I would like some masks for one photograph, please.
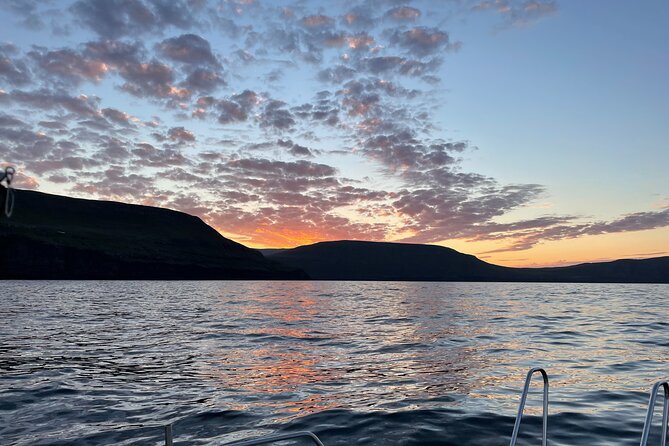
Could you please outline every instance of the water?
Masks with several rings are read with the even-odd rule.
[[[175,444],[217,444],[259,434],[307,429],[315,431],[327,445],[508,445],[525,373],[531,366],[545,366],[551,378],[550,445],[638,445],[650,387],[656,380],[669,377],[669,285],[343,282],[8,282],[3,282],[0,298],[0,445],[162,445],[162,425],[174,422]],[[519,444],[540,444],[540,382],[530,396]],[[658,445],[659,415],[651,442]]]

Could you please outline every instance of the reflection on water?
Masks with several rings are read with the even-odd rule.
[[[0,309],[0,435],[3,444],[158,444],[161,424],[174,421],[177,437],[194,444],[281,429],[315,429],[328,439],[327,444],[424,444],[437,440],[441,444],[506,444],[526,370],[537,365],[546,367],[551,378],[551,444],[637,444],[648,389],[655,380],[669,376],[669,287],[662,285],[288,282],[6,282]],[[528,414],[541,414],[538,381],[527,407]],[[536,433],[539,425],[528,419],[527,434]]]

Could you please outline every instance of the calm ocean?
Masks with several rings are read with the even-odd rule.
[[[669,285],[349,282],[42,282],[4,281],[0,295],[0,445],[162,445],[163,424],[174,423],[175,445],[218,444],[254,435],[293,430],[314,430],[326,445],[508,445],[525,373],[532,366],[546,367],[551,380],[549,439],[551,445],[638,445],[650,387],[659,378],[669,378]],[[523,420],[519,444],[539,444],[540,418],[534,415]],[[528,402],[528,414],[540,415],[540,386],[537,382]],[[660,417],[656,414],[653,440],[658,444]]]

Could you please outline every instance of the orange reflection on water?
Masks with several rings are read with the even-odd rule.
[[[314,353],[303,340],[318,340],[319,334],[307,328],[305,322],[316,317],[323,308],[323,303],[307,296],[313,285],[296,282],[290,293],[267,293],[266,283],[262,285],[260,292],[252,294],[253,298],[240,308],[239,317],[264,321],[260,327],[256,325],[241,329],[240,333],[248,336],[249,342],[242,348],[227,349],[222,346],[213,352],[209,366],[203,373],[223,387],[232,386],[238,391],[261,397],[253,401],[253,406],[274,409],[278,412],[285,412],[305,414],[339,407],[339,400],[331,395],[304,391],[305,387],[323,384],[340,379],[338,371],[324,366],[323,362],[331,362],[336,359],[323,353]],[[248,405],[231,399],[230,409],[245,410]],[[254,349],[252,340],[258,340],[260,344]],[[230,364],[238,365],[231,368]]]

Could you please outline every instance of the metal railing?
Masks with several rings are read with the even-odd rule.
[[[252,446],[300,438],[305,438],[309,439],[317,446],[324,446],[318,437],[313,433],[309,431],[298,431],[289,433],[279,434],[260,437],[245,440],[241,440],[223,444],[223,446]],[[165,437],[165,446],[173,446],[173,428],[172,424],[169,424],[164,427]]]
[[[510,446],[515,446],[516,444],[524,409],[527,399],[532,378],[535,373],[541,373],[543,380],[543,402],[542,425],[542,446],[547,446],[548,405],[549,383],[548,375],[544,369],[539,367],[528,370],[518,409],[510,442]],[[659,381],[653,385],[650,396],[640,446],[647,446],[650,431],[658,392],[662,386],[664,393],[662,421],[662,429],[661,446],[667,446],[667,435],[669,428],[669,381]],[[320,439],[313,433],[309,431],[300,431],[288,433],[272,435],[226,443],[222,446],[253,446],[300,438],[307,438],[317,446],[324,446]],[[173,446],[173,437],[172,424],[165,425],[165,446]]]
[[[646,446],[647,444],[652,422],[653,415],[658,391],[661,386],[664,391],[663,413],[662,420],[662,429],[661,446],[666,446],[667,440],[667,432],[669,417],[669,381],[659,381],[653,385],[651,392],[641,440],[640,446]]]
[[[541,373],[544,382],[543,391],[543,417],[542,440],[542,446],[547,446],[547,433],[548,411],[548,400],[549,382],[547,374],[543,368],[536,367],[529,370],[527,374],[518,410],[511,439],[510,446],[515,446],[521,422],[525,404],[526,402],[532,377],[537,372]]]
[[[288,433],[267,436],[246,440],[237,441],[224,444],[228,446],[251,446],[298,438],[309,438],[312,442],[318,446],[324,446],[318,437],[313,433],[309,431],[302,431],[298,432]]]

